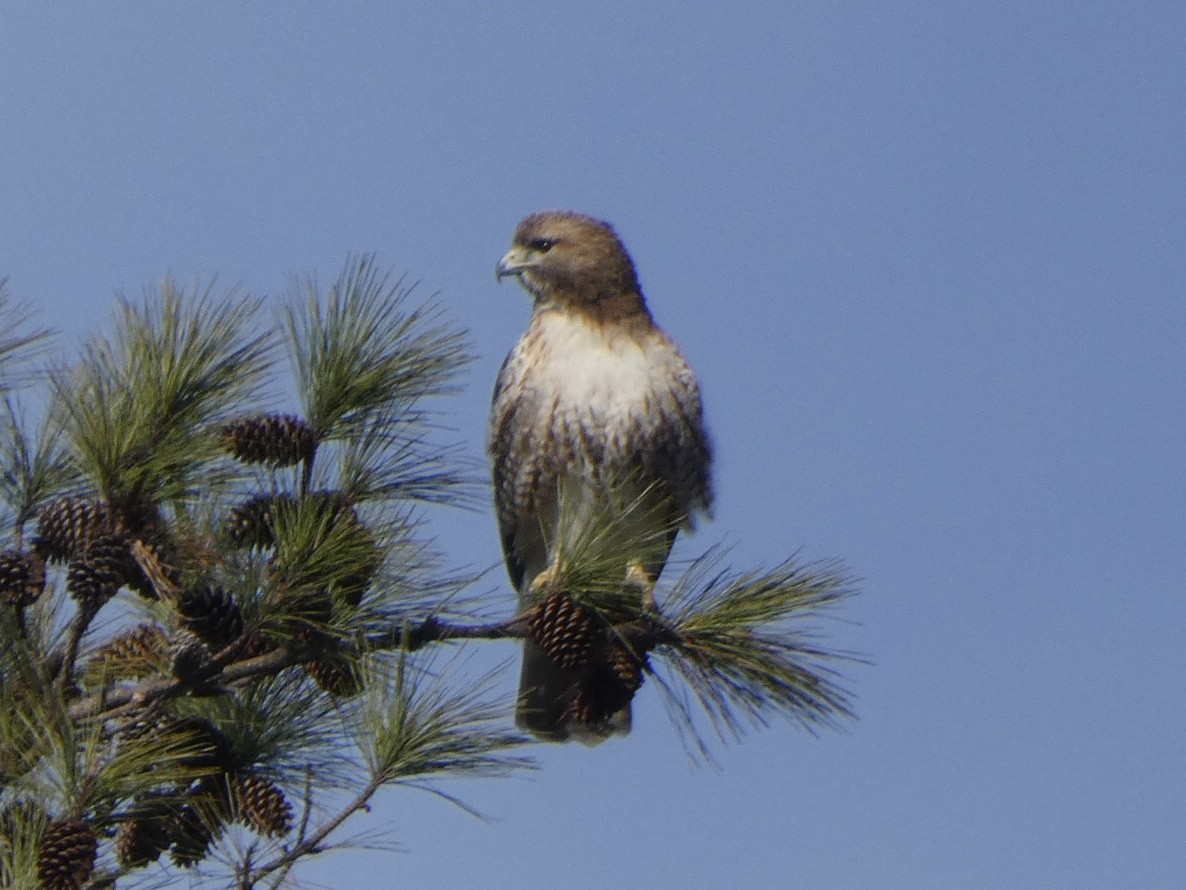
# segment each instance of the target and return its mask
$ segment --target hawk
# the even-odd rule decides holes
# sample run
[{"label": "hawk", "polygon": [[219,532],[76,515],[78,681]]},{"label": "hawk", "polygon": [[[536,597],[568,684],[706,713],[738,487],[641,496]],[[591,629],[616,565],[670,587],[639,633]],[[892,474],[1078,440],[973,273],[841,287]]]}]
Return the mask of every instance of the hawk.
[{"label": "hawk", "polygon": [[[711,452],[696,378],[676,344],[655,324],[641,290],[633,262],[610,224],[578,213],[556,211],[531,214],[517,226],[510,249],[496,266],[496,279],[514,276],[534,300],[530,326],[501,366],[494,390],[488,444],[492,465],[495,508],[506,566],[524,612],[537,607],[555,590],[564,557],[580,551],[581,559],[622,580],[620,590],[636,592],[635,611],[654,605],[651,593],[678,533],[711,508]],[[600,712],[583,699],[594,694],[588,668],[575,668],[530,638],[525,643],[516,720],[519,726],[548,741],[577,738],[590,743],[630,730],[630,695]]]}]

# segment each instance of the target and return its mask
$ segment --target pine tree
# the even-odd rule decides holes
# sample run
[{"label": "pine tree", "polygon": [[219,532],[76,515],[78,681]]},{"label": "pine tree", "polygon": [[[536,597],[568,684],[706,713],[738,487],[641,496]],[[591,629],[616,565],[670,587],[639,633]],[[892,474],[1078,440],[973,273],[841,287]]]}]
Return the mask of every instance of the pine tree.
[{"label": "pine tree", "polygon": [[[0,421],[0,492],[7,526],[0,547],[0,886],[63,888],[134,886],[147,868],[198,875],[205,886],[276,886],[306,857],[316,856],[382,790],[436,776],[502,776],[532,764],[525,739],[513,727],[501,677],[465,678],[433,655],[441,641],[530,637],[573,678],[573,712],[587,723],[608,720],[653,676],[693,755],[711,757],[711,745],[782,716],[812,727],[847,717],[850,704],[832,664],[843,656],[818,645],[808,623],[850,592],[839,565],[786,562],[768,570],[735,573],[711,550],[659,597],[660,609],[640,610],[638,594],[575,543],[551,579],[553,590],[535,609],[490,623],[476,618],[515,600],[471,593],[473,579],[450,573],[429,544],[425,504],[474,505],[480,477],[440,435],[437,412],[469,360],[467,341],[435,304],[361,256],[327,288],[306,277],[282,305],[277,325],[266,324],[261,300],[199,284],[186,289],[167,279],[138,299],[120,299],[110,329],[43,373],[30,363],[49,343],[0,289],[0,306],[10,323],[0,337],[0,387],[7,395]],[[268,396],[284,390],[295,394],[291,405],[274,405]],[[342,804],[344,782],[356,792]]]}]

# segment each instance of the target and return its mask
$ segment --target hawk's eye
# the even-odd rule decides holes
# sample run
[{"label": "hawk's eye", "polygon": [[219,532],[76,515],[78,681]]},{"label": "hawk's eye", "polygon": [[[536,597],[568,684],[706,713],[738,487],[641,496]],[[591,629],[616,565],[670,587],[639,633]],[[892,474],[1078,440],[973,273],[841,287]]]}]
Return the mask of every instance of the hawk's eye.
[{"label": "hawk's eye", "polygon": [[542,253],[548,252],[556,243],[555,239],[539,237],[531,240],[530,245],[532,248]]}]

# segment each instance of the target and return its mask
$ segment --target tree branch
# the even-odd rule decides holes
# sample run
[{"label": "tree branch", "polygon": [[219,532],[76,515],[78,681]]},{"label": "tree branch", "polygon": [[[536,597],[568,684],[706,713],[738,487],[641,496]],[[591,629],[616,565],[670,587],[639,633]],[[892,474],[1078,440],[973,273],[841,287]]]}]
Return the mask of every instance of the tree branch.
[{"label": "tree branch", "polygon": [[[230,686],[252,678],[275,674],[288,667],[304,663],[317,655],[312,647],[291,641],[261,655],[241,660],[234,660],[238,647],[234,644],[216,655],[208,672],[195,677],[148,680],[135,685],[103,690],[74,702],[70,708],[70,718],[81,721],[108,720],[138,711],[158,701],[181,696],[194,691]],[[433,643],[452,640],[495,639],[521,639],[528,636],[527,618],[521,614],[503,621],[473,625],[448,623],[434,617],[425,618],[417,623],[396,622],[388,630],[366,637],[365,651],[416,650]],[[679,633],[655,613],[635,622],[615,626],[616,634],[640,655],[660,645],[678,643]]]},{"label": "tree branch", "polygon": [[[314,649],[293,641],[281,645],[261,655],[241,660],[233,660],[238,646],[232,645],[215,657],[209,670],[201,675],[183,680],[173,678],[148,680],[135,685],[104,690],[76,701],[70,706],[70,717],[75,720],[105,720],[138,710],[160,700],[181,696],[197,689],[231,685],[252,678],[274,674],[288,667],[303,663],[316,655]],[[386,631],[366,638],[366,649],[370,651],[404,649],[415,650],[431,643],[449,640],[523,638],[527,633],[525,621],[520,615],[506,621],[478,625],[450,624],[431,617],[414,624],[399,621]]]}]

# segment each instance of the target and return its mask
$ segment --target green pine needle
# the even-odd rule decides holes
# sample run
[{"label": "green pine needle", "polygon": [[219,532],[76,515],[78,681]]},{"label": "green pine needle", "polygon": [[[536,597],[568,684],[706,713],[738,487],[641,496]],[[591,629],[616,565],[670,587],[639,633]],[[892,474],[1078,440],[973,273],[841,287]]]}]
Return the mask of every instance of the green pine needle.
[{"label": "green pine needle", "polygon": [[3,413],[0,417],[0,497],[13,512],[13,524],[18,531],[35,516],[40,506],[51,497],[71,489],[77,482],[75,471],[64,448],[60,413],[50,410],[37,430],[31,435],[18,403],[9,397],[4,403]]},{"label": "green pine needle", "polygon": [[122,493],[149,493],[162,501],[191,494],[201,485],[208,489],[212,482],[209,461],[218,455],[217,439],[209,431],[232,414],[236,406],[251,396],[266,374],[270,360],[269,335],[256,333],[255,320],[259,302],[241,297],[234,291],[218,294],[210,284],[184,289],[168,278],[156,290],[146,291],[139,303],[120,299],[111,336],[97,335],[86,347],[79,363],[55,376],[55,387],[66,416],[67,433],[80,465],[98,491],[108,497]]},{"label": "green pine needle", "polygon": [[[469,356],[467,340],[432,301],[413,301],[413,288],[363,256],[353,258],[327,291],[307,277],[279,325],[294,368],[294,390],[318,447],[302,448],[299,466],[243,468],[221,452],[222,422],[256,408],[269,377],[274,336],[258,327],[259,302],[200,283],[185,289],[168,279],[136,301],[121,300],[109,334],[92,337],[76,363],[49,373],[50,398],[42,424],[27,427],[15,394],[19,367],[42,343],[44,332],[24,333],[26,317],[13,316],[0,281],[0,309],[10,321],[0,345],[0,495],[18,548],[25,525],[48,499],[65,494],[99,495],[137,523],[140,566],[155,577],[178,575],[178,589],[214,583],[233,593],[246,633],[218,656],[225,671],[203,687],[174,682],[165,652],[151,678],[124,678],[95,654],[135,609],[147,613],[166,633],[180,627],[176,597],[147,603],[126,596],[84,627],[55,566],[44,594],[27,609],[0,608],[0,885],[29,883],[46,814],[82,813],[104,841],[144,801],[175,803],[219,772],[258,768],[290,789],[305,786],[304,812],[291,840],[267,848],[276,858],[259,865],[260,846],[232,850],[235,873],[281,882],[296,859],[328,850],[328,837],[384,784],[424,788],[463,805],[432,784],[454,776],[501,776],[535,765],[520,749],[528,740],[509,725],[510,706],[495,695],[500,672],[470,679],[458,662],[438,663],[423,655],[430,643],[451,639],[521,635],[532,625],[523,615],[486,626],[447,627],[441,618],[492,606],[470,577],[449,576],[426,536],[420,502],[475,505],[479,471],[457,446],[444,445],[431,398],[451,391]],[[650,610],[649,583],[626,565],[659,571],[683,519],[652,489],[626,477],[598,504],[569,486],[561,489],[555,560],[542,593],[563,592],[598,612],[616,660],[625,642],[648,668],[648,652],[667,677],[657,676],[677,725],[700,754],[709,755],[700,727],[705,723],[723,740],[782,716],[814,729],[853,715],[835,665],[854,658],[820,644],[811,626],[852,591],[840,565],[785,563],[767,571],[729,572],[716,551],[697,561],[674,587],[661,613]],[[338,813],[306,832],[347,788],[362,788]],[[353,670],[359,687],[345,692],[333,667]],[[211,620],[238,626],[238,618],[212,609]],[[114,867],[92,883],[124,878]],[[32,799],[45,810],[21,810]]]},{"label": "green pine needle", "polygon": [[173,737],[121,735],[118,745],[113,742],[111,728],[100,721],[79,723],[71,719],[67,702],[58,695],[56,686],[27,672],[20,676],[7,675],[0,699],[0,750],[4,756],[4,785],[68,812],[98,811],[107,813],[128,798],[156,789],[183,784],[198,775],[187,762],[194,754],[194,740],[181,736]]},{"label": "green pine needle", "polygon": [[[309,606],[322,601],[328,606],[336,589],[358,578],[359,572],[371,567],[376,572],[382,560],[382,553],[375,538],[360,522],[352,508],[337,493],[315,492],[299,498],[278,498],[269,515],[275,543],[274,574],[271,585],[271,602],[276,608],[276,615],[288,614],[305,619],[310,619]],[[329,623],[327,614],[321,623]]]},{"label": "green pine needle", "polygon": [[43,807],[32,798],[0,794],[0,887],[11,888],[39,887],[38,864],[41,837],[48,822],[48,816]]},{"label": "green pine needle", "polygon": [[410,410],[403,415],[380,414],[362,423],[352,437],[338,446],[338,475],[341,490],[357,503],[368,501],[416,501],[472,507],[483,501],[479,481],[484,468],[465,456],[460,445],[442,445],[432,439],[427,416]]},{"label": "green pine needle", "polygon": [[53,701],[53,692],[48,682],[39,670],[34,645],[16,634],[8,609],[0,613],[0,728],[0,790],[31,775],[41,758],[40,727]]},{"label": "green pine needle", "polygon": [[348,258],[345,270],[325,293],[311,275],[300,282],[303,300],[289,307],[284,318],[288,349],[293,363],[304,415],[319,439],[354,437],[379,415],[397,419],[424,397],[450,392],[457,373],[470,360],[465,335],[442,322],[440,310],[431,302],[418,306],[411,306],[413,287],[377,268],[372,254]]},{"label": "green pine needle", "polygon": [[344,731],[332,700],[304,677],[302,671],[291,669],[280,674],[259,679],[228,694],[205,698],[187,698],[177,701],[176,712],[179,716],[198,717],[208,721],[225,735],[233,747],[235,766],[266,766],[279,781],[299,785],[305,773],[311,769],[322,783],[331,784],[342,781],[348,773],[343,746]]},{"label": "green pine needle", "polygon": [[557,553],[551,572],[550,588],[568,593],[583,604],[603,613],[612,623],[637,617],[643,605],[643,590],[627,582],[627,567],[630,562],[662,567],[681,524],[665,500],[655,496],[652,487],[639,491],[637,486],[623,483],[609,489],[598,503],[590,505],[583,495],[562,487],[559,500],[559,542],[549,548]]},{"label": "green pine needle", "polygon": [[430,662],[417,663],[408,653],[402,651],[394,665],[379,665],[389,673],[371,678],[359,714],[358,740],[363,758],[373,777],[381,783],[422,784],[431,777],[497,777],[534,765],[530,758],[514,752],[528,740],[507,726],[508,705],[491,697],[497,676],[494,672],[468,684],[444,683],[445,676],[455,678],[455,665],[444,671],[432,671]]},{"label": "green pine needle", "polygon": [[[826,649],[819,645],[813,623],[854,591],[840,563],[801,564],[791,559],[769,570],[734,573],[721,568],[722,553],[715,549],[694,563],[676,585],[663,611],[678,640],[661,646],[655,651],[684,683],[719,739],[737,738],[749,727],[767,725],[773,717],[785,717],[810,729],[853,716],[850,698],[832,665],[839,661],[860,661],[850,654]],[[669,707],[677,723],[702,754],[708,754],[688,697],[670,684],[665,684]]]},{"label": "green pine needle", "polygon": [[14,302],[7,288],[7,279],[0,279],[0,315],[4,320],[3,332],[0,336],[0,392],[8,392],[27,383],[24,372],[29,361],[44,351],[49,344],[51,332],[44,327],[25,331],[32,313],[26,306]]}]

